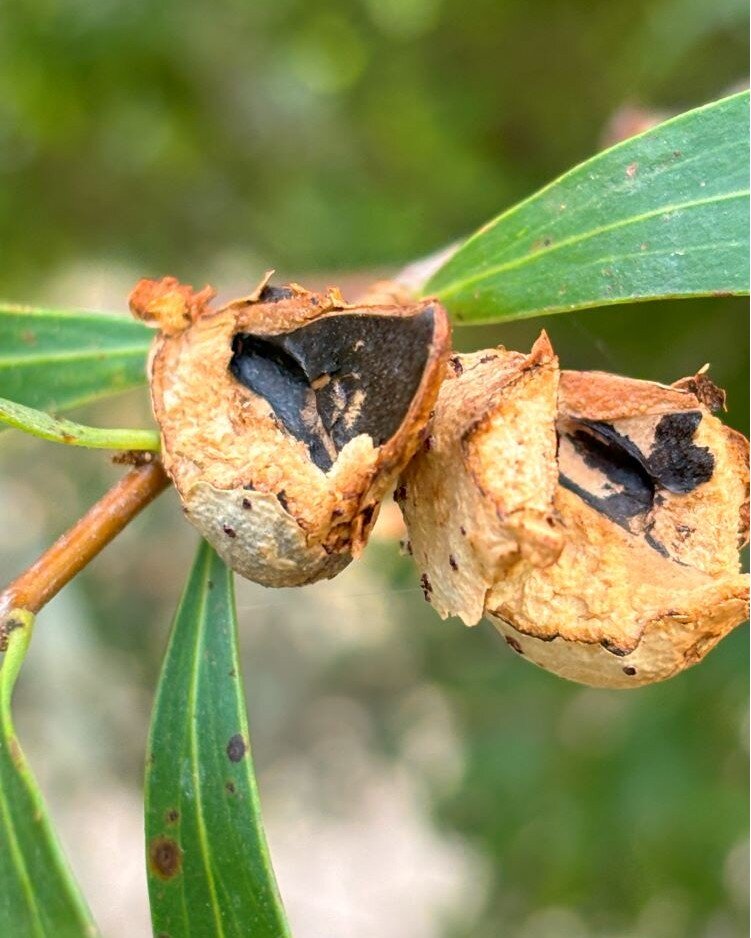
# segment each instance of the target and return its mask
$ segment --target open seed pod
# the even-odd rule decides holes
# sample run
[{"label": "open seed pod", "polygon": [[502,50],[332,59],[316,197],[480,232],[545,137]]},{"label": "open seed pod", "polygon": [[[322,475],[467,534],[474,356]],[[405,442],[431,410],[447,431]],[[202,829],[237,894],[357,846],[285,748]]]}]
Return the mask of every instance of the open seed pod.
[{"label": "open seed pod", "polygon": [[160,326],[149,363],[153,409],[161,430],[164,464],[180,495],[186,515],[236,572],[268,586],[294,586],[337,575],[364,547],[382,499],[419,444],[440,386],[451,337],[445,311],[433,300],[406,305],[347,305],[336,291],[318,295],[293,284],[279,289],[263,281],[252,295],[215,310],[207,306],[211,293],[196,294],[171,278],[140,282],[129,298],[135,316]]},{"label": "open seed pod", "polygon": [[562,676],[594,686],[631,687],[667,678],[699,660],[748,613],[748,582],[739,572],[739,549],[748,537],[748,443],[711,414],[710,408],[724,403],[724,397],[703,374],[666,386],[599,373],[560,372],[544,334],[527,357],[504,349],[453,358],[454,374],[442,387],[430,428],[431,447],[421,450],[403,474],[400,492],[414,556],[422,571],[426,594],[441,615],[457,614],[473,625],[484,611],[517,653]]}]

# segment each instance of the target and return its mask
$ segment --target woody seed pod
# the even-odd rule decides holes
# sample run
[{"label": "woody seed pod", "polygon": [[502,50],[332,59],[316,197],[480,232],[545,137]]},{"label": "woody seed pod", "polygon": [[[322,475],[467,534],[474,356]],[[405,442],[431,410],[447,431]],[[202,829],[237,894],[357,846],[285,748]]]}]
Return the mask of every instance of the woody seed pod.
[{"label": "woody seed pod", "polygon": [[159,326],[149,364],[153,409],[161,430],[164,466],[176,485],[186,515],[234,571],[267,586],[295,586],[336,575],[363,549],[385,494],[416,449],[438,392],[451,337],[446,314],[434,300],[404,305],[348,305],[335,290],[319,295],[296,285],[274,288],[265,279],[251,295],[215,310],[208,307],[211,291],[196,294],[171,278],[140,282],[129,298],[134,315]]},{"label": "woody seed pod", "polygon": [[560,372],[544,333],[528,356],[500,349],[452,359],[453,371],[442,387],[429,431],[432,445],[418,454],[403,474],[400,492],[414,557],[421,569],[427,596],[442,617],[456,613],[468,624],[476,623],[484,611],[516,652],[559,675],[594,686],[631,687],[667,678],[701,659],[726,634],[748,615],[748,581],[739,572],[738,550],[748,538],[748,442],[713,416],[710,408],[724,405],[724,395],[702,374],[667,386],[600,373]]}]

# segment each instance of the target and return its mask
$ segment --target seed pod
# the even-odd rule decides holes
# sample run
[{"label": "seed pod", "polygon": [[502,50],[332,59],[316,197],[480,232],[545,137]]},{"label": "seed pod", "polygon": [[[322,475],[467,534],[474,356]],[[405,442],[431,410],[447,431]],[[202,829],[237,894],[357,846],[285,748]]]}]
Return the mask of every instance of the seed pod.
[{"label": "seed pod", "polygon": [[416,449],[437,395],[451,338],[445,312],[434,300],[405,305],[346,305],[337,291],[317,295],[296,285],[272,288],[265,279],[251,295],[214,311],[207,306],[209,293],[195,294],[169,277],[162,281],[141,281],[130,297],[133,314],[160,326],[149,363],[153,409],[162,432],[163,460],[181,498],[186,515],[235,571],[269,587],[301,585],[338,574],[364,547],[382,499]]},{"label": "seed pod", "polygon": [[404,509],[414,555],[431,590],[428,596],[441,615],[459,614],[468,625],[477,622],[483,609],[516,652],[559,675],[594,686],[629,687],[665,679],[701,659],[729,631],[748,615],[748,582],[739,572],[738,549],[748,538],[748,443],[711,414],[710,407],[724,404],[724,396],[701,374],[669,387],[605,374],[559,371],[544,335],[528,357],[500,349],[454,359],[455,376],[443,384],[429,432],[436,445],[418,454],[403,475]]}]

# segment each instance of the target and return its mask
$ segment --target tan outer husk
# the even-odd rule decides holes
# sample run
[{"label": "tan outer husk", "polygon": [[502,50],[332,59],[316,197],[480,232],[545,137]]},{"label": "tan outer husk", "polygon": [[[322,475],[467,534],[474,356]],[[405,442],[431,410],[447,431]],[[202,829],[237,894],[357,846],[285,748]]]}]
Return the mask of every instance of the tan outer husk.
[{"label": "tan outer husk", "polygon": [[556,437],[554,424],[558,378],[557,362],[544,332],[528,356],[500,349],[455,357],[439,395],[426,444],[405,471],[397,492],[409,531],[411,549],[423,576],[423,587],[440,616],[458,615],[468,624],[475,624],[482,615],[486,593],[503,572],[525,555],[540,564],[551,563],[563,546],[550,509],[557,478],[555,463]]},{"label": "tan outer husk", "polygon": [[[175,312],[174,288],[170,285],[168,334],[160,333],[155,340],[149,364],[153,409],[162,433],[164,464],[182,499],[185,513],[229,565],[240,574],[268,586],[293,586],[336,575],[364,547],[382,498],[390,490],[399,471],[414,453],[438,392],[450,343],[450,331],[444,310],[432,300],[408,306],[347,306],[337,291],[317,295],[295,285],[293,297],[275,302],[258,302],[260,287],[249,297],[216,310],[202,309],[184,316],[188,327],[176,333],[171,325],[181,319]],[[238,332],[273,334],[289,331],[318,318],[348,310],[364,315],[413,316],[429,305],[436,311],[434,340],[418,391],[397,433],[379,448],[364,433],[347,443],[327,474],[312,463],[305,443],[292,437],[275,419],[268,403],[235,380],[228,370],[233,336]],[[134,297],[147,296],[151,305],[133,311],[146,321],[157,318],[150,310],[165,305],[158,292],[138,286]]]}]

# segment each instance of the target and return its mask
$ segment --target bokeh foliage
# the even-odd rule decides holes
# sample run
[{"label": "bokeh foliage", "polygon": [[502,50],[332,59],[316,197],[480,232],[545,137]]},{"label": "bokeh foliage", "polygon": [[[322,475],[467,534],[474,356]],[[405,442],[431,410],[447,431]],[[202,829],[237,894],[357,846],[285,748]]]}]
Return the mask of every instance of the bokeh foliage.
[{"label": "bokeh foliage", "polygon": [[[301,278],[306,271],[398,264],[462,235],[600,147],[616,109],[633,102],[669,113],[725,94],[746,72],[745,5],[735,0],[640,0],[627,4],[569,0],[289,0],[89,3],[22,0],[5,6],[0,41],[0,289],[8,299],[76,307],[78,298],[54,293],[55,276],[71,265],[93,264],[153,275],[168,272],[197,283],[224,277],[249,281],[268,264]],[[464,769],[450,791],[426,776],[435,821],[448,833],[464,835],[488,863],[487,897],[479,913],[444,924],[451,937],[496,938],[501,921],[511,936],[570,938],[563,930],[530,931],[534,910],[555,907],[575,910],[589,937],[738,938],[746,934],[744,910],[729,885],[729,861],[747,826],[746,773],[741,728],[745,710],[747,659],[745,634],[734,634],[700,667],[665,685],[625,695],[583,691],[512,659],[488,626],[468,632],[440,621],[409,593],[392,601],[401,646],[358,650],[318,677],[320,687],[365,703],[384,759],[404,756],[399,704],[410,688],[397,663],[408,655],[420,680],[441,691],[459,728]],[[714,377],[730,391],[729,423],[747,425],[747,321],[742,300],[703,300],[575,314],[544,322],[564,363],[668,381],[711,360]],[[139,586],[127,567],[119,578],[85,577],[98,616],[102,654],[127,652],[152,686],[162,647],[143,625],[155,619],[156,586]],[[464,349],[497,342],[528,348],[540,322],[461,330],[456,341]],[[386,590],[416,585],[413,567],[377,544],[368,554]],[[93,470],[76,473],[71,460],[84,504],[101,479]],[[252,645],[252,618],[241,616],[241,630]],[[658,903],[672,904],[672,913],[648,918]],[[45,467],[31,467],[41,485]]]}]

